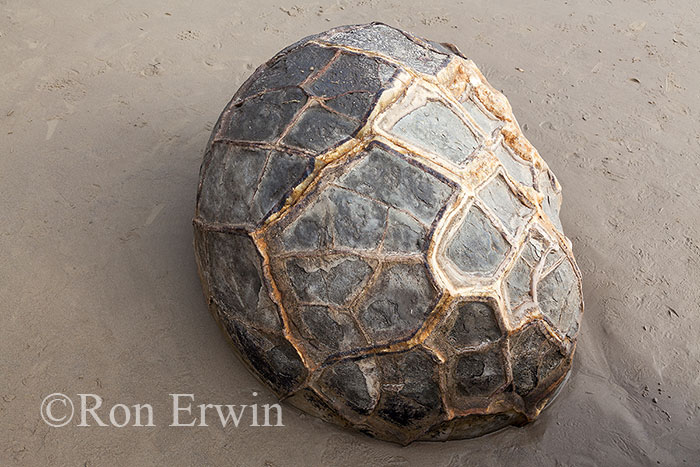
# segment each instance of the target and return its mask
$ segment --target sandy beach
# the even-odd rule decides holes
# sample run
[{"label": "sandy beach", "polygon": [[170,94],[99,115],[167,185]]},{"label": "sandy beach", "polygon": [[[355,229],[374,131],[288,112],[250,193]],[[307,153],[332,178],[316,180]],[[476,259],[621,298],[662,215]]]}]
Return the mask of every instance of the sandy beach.
[{"label": "sandy beach", "polygon": [[[607,1],[542,0],[527,2],[376,0],[226,2],[221,0],[190,2],[0,0],[0,375],[0,465],[215,465],[260,466],[316,465],[457,466],[465,465],[618,466],[700,464],[700,145],[700,5],[691,0]],[[332,426],[283,404],[283,426],[254,426],[248,419],[223,428],[214,410],[203,427],[199,404],[274,404],[274,395],[245,370],[207,310],[194,263],[191,222],[202,154],[217,116],[247,76],[281,48],[303,37],[338,25],[381,21],[433,40],[454,43],[509,100],[524,132],[557,175],[563,188],[562,222],[582,272],[586,307],[571,377],[553,404],[532,424],[472,440],[413,444],[405,448]],[[152,406],[153,426],[101,426],[90,416],[82,427],[78,416],[62,427],[51,427],[42,417],[42,401],[53,392],[68,395],[79,413],[80,393],[100,396],[103,406],[98,413],[106,423],[115,404]],[[192,405],[191,413],[180,412],[181,421],[196,420],[195,426],[173,426],[173,394],[190,394],[179,406]]]}]

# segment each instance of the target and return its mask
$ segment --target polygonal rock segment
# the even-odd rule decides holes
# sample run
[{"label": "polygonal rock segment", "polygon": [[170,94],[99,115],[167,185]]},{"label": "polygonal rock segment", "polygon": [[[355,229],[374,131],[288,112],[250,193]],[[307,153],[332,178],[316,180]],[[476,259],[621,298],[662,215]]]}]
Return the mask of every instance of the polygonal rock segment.
[{"label": "polygonal rock segment", "polygon": [[453,370],[453,375],[456,385],[458,396],[465,397],[486,397],[492,394],[504,385],[507,378],[507,374],[503,355],[500,348],[496,346],[480,352],[470,352],[462,354],[456,357],[456,361]]},{"label": "polygonal rock segment", "polygon": [[503,144],[499,144],[494,150],[494,154],[496,155],[503,166],[507,174],[515,181],[527,187],[534,188],[534,180],[532,172],[532,168],[530,163],[519,158],[506,149]]},{"label": "polygonal rock segment", "polygon": [[420,348],[416,348],[406,352],[397,354],[380,355],[376,357],[377,362],[381,369],[382,375],[381,379],[382,391],[380,401],[376,411],[377,416],[391,425],[401,428],[409,439],[403,441],[408,441],[438,421],[443,412],[442,401],[438,380],[437,364],[430,355]]},{"label": "polygonal rock segment", "polygon": [[389,209],[388,224],[384,240],[382,246],[382,250],[387,253],[398,253],[409,254],[423,252],[426,246],[427,229],[419,222],[414,218],[405,213],[393,209]]},{"label": "polygonal rock segment", "polygon": [[319,46],[314,44],[306,44],[277,55],[257,71],[242,88],[244,92],[241,97],[253,95],[266,90],[270,90],[299,85],[317,70],[323,68],[334,56],[337,49]]},{"label": "polygonal rock segment", "polygon": [[294,292],[298,300],[305,303],[324,304],[342,306],[363,287],[373,270],[371,266],[361,258],[353,256],[336,256],[330,257],[291,258],[286,261],[286,272]]},{"label": "polygonal rock segment", "polygon": [[332,248],[333,244],[334,231],[333,227],[334,217],[336,210],[326,193],[322,193],[319,197],[314,200],[310,205],[304,206],[301,214],[297,218],[284,228],[281,235],[281,240],[284,251],[304,251],[328,248]]},{"label": "polygonal rock segment", "polygon": [[496,316],[495,303],[488,301],[466,301],[458,304],[453,312],[455,315],[454,322],[447,336],[448,342],[455,348],[459,350],[467,348],[476,347],[490,343],[500,338],[502,334]]},{"label": "polygonal rock segment", "polygon": [[[335,310],[328,306],[316,305],[303,305],[298,307],[301,323],[299,327],[304,338],[308,344],[309,349],[317,358],[320,363],[331,355],[349,351],[367,346],[368,344],[362,335],[353,318],[347,313]],[[292,315],[296,323],[296,307],[287,309],[288,314]]]},{"label": "polygonal rock segment", "polygon": [[372,359],[363,359],[361,360],[346,360],[340,361],[326,368],[319,377],[318,384],[323,393],[331,402],[335,406],[350,419],[356,418],[370,414],[377,404],[380,394],[380,385],[378,371]]},{"label": "polygonal rock segment", "polygon": [[303,155],[272,150],[268,157],[268,161],[260,179],[257,189],[251,204],[252,217],[260,216],[265,217],[277,210],[286,199],[293,188],[303,181],[313,169],[314,164],[312,159]]},{"label": "polygonal rock segment", "polygon": [[435,101],[430,101],[424,105],[412,111],[400,119],[392,128],[392,133],[404,140],[414,145],[425,149],[444,158],[453,163],[458,165],[468,162],[473,151],[478,147],[479,143],[476,137],[465,123],[449,108],[445,104]]},{"label": "polygonal rock segment", "polygon": [[533,210],[522,202],[513,192],[510,187],[501,174],[498,174],[495,178],[479,191],[478,195],[484,203],[498,218],[506,228],[511,235],[515,234],[518,228],[524,225],[528,217],[532,214]]},{"label": "polygonal rock segment", "polygon": [[504,122],[498,119],[480,107],[473,101],[470,99],[466,99],[460,102],[467,112],[475,121],[484,134],[488,135],[492,135],[495,131],[503,126]]},{"label": "polygonal rock segment", "polygon": [[207,232],[202,237],[204,257],[200,257],[204,264],[204,273],[212,299],[217,303],[221,320],[233,322],[244,321],[255,327],[274,333],[282,331],[282,324],[277,307],[270,299],[263,277],[261,258],[251,238],[243,233],[229,233]]},{"label": "polygonal rock segment", "polygon": [[335,236],[335,245],[356,248],[372,249],[377,247],[381,239],[386,221],[387,213],[387,208],[375,201],[360,196],[348,190],[332,188],[329,192],[329,198],[335,208],[334,224]]},{"label": "polygonal rock segment", "polygon": [[324,98],[334,97],[348,92],[363,91],[375,93],[384,88],[398,68],[379,58],[360,54],[343,53],[319,76],[305,86],[313,95]]},{"label": "polygonal rock segment", "polygon": [[230,140],[273,143],[278,139],[297,113],[306,104],[307,96],[300,88],[284,88],[279,90],[271,91],[265,93],[234,104],[230,111],[230,119],[226,128],[224,128],[221,137]]},{"label": "polygonal rock segment", "polygon": [[447,246],[446,255],[459,269],[466,273],[485,274],[492,274],[503,260],[509,248],[503,236],[493,225],[483,212],[473,204],[456,233]]},{"label": "polygonal rock segment", "polygon": [[354,120],[360,121],[366,118],[376,102],[375,94],[365,91],[350,91],[324,101],[325,105],[329,108],[346,116]]},{"label": "polygonal rock segment", "polygon": [[439,295],[429,276],[426,265],[417,263],[404,263],[384,264],[377,279],[369,289],[365,292],[357,309],[357,314],[361,325],[373,344],[385,344],[390,342],[409,338],[421,327],[433,308]]},{"label": "polygonal rock segment", "polygon": [[336,187],[330,187],[321,193],[311,205],[304,208],[300,216],[287,226],[283,231],[282,240],[287,250],[312,250],[334,246],[347,248],[372,250],[379,246],[385,229],[388,208],[384,205],[345,189]]},{"label": "polygonal rock segment", "polygon": [[540,324],[533,323],[514,333],[510,339],[511,362],[513,375],[513,381],[516,393],[523,397],[528,397],[539,386],[542,391],[560,376],[561,371],[556,371],[566,360],[566,355],[553,343],[546,337]]},{"label": "polygonal rock segment", "polygon": [[382,202],[400,210],[406,211],[425,224],[430,225],[443,207],[454,190],[450,183],[429,172],[422,165],[409,163],[406,158],[393,151],[384,148],[378,145],[371,145],[369,150],[362,154],[360,162],[348,172],[336,180],[338,184]]},{"label": "polygonal rock segment", "polygon": [[542,208],[554,226],[561,232],[563,232],[563,228],[559,216],[559,212],[561,204],[561,194],[556,191],[556,188],[554,176],[547,169],[546,171],[541,172],[537,180],[538,182],[538,189],[544,196],[542,203]]},{"label": "polygonal rock segment", "polygon": [[256,183],[265,165],[268,150],[257,148],[250,148],[227,144],[213,144],[208,164],[204,170],[198,204],[198,215],[209,221],[227,223],[244,223],[250,221],[251,202],[256,190]]},{"label": "polygonal rock segment", "polygon": [[200,216],[207,221],[237,224],[251,223],[255,226],[259,225],[260,221],[279,208],[294,186],[301,182],[313,167],[313,160],[300,154],[244,147],[232,144],[214,144],[203,178],[202,187],[198,204]]},{"label": "polygonal rock segment", "polygon": [[225,324],[229,334],[242,354],[256,374],[280,396],[284,396],[299,386],[306,378],[308,371],[298,352],[289,341],[280,335],[263,332],[248,326],[237,320],[231,320]]},{"label": "polygonal rock segment", "polygon": [[402,31],[380,23],[373,23],[366,25],[353,26],[330,31],[327,35],[322,35],[319,39],[332,43],[377,53],[398,61],[419,72],[434,75],[447,65],[450,60],[450,55],[434,51],[422,45]]},{"label": "polygonal rock segment", "polygon": [[517,323],[522,316],[514,312],[515,310],[524,303],[532,300],[531,292],[532,288],[532,269],[527,263],[523,257],[519,257],[511,270],[506,277],[506,288],[511,312]]},{"label": "polygonal rock segment", "polygon": [[332,112],[319,105],[311,105],[303,112],[282,141],[283,144],[317,153],[325,152],[353,136],[360,127],[359,123],[337,113]]},{"label": "polygonal rock segment", "polygon": [[523,248],[520,255],[529,266],[536,267],[547,249],[549,242],[538,229],[532,228],[528,233],[528,235],[523,245]]},{"label": "polygonal rock segment", "polygon": [[328,107],[349,117],[356,120],[362,120],[368,115],[372,108],[379,92],[388,85],[397,68],[380,58],[356,54],[343,53],[318,77],[305,86],[312,94],[322,98]]},{"label": "polygonal rock segment", "polygon": [[541,270],[541,276],[544,276],[557,264],[566,256],[559,246],[554,245],[546,254]]},{"label": "polygonal rock segment", "polygon": [[539,281],[537,288],[537,300],[544,316],[559,330],[568,337],[572,337],[576,334],[582,306],[582,300],[579,288],[579,280],[570,261],[564,260],[556,269]]}]

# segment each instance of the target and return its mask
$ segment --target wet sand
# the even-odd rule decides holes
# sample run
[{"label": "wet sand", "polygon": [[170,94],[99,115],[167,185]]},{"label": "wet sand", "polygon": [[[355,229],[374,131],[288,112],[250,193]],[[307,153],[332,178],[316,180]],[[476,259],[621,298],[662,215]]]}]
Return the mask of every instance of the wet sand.
[{"label": "wet sand", "polygon": [[[700,184],[699,5],[691,0],[635,2],[631,1],[442,2],[351,0],[325,4],[302,1],[282,4],[265,0],[238,4],[216,0],[176,5],[172,2],[106,1],[27,2],[0,0],[0,304],[0,464],[5,465],[364,465],[697,465],[700,461],[700,288]],[[216,117],[245,78],[278,50],[304,36],[339,25],[379,20],[431,39],[455,43],[509,99],[524,132],[558,176],[565,193],[561,219],[583,273],[586,308],[572,376],[554,403],[531,425],[472,440],[416,444],[403,448],[337,428],[284,406],[284,427],[253,427],[245,418],[239,427],[222,428],[211,412],[207,427],[172,427],[171,393],[193,394],[192,407],[198,417],[197,404],[272,404],[275,398],[239,362],[206,309],[194,263],[191,221],[201,155]],[[154,427],[48,427],[38,413],[43,398],[54,392],[66,393],[78,404],[80,393],[100,395],[107,410],[115,404],[152,404]]]}]

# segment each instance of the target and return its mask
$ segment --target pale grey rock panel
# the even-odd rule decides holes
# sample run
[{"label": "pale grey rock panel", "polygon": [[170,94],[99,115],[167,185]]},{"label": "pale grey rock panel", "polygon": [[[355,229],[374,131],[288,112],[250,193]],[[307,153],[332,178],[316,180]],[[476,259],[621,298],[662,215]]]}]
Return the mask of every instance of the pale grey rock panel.
[{"label": "pale grey rock panel", "polygon": [[577,277],[570,261],[565,260],[553,271],[539,281],[537,292],[539,305],[544,315],[564,334],[572,338],[577,332],[582,299],[579,290]]},{"label": "pale grey rock panel", "polygon": [[458,165],[466,163],[479,144],[475,136],[463,121],[450,109],[441,102],[431,101],[403,117],[395,124],[391,131],[397,136],[412,144],[426,149]]},{"label": "pale grey rock panel", "polygon": [[460,269],[465,272],[487,274],[493,273],[504,258],[509,247],[502,235],[493,225],[481,210],[475,206],[472,206],[448,246],[446,252],[447,257]]},{"label": "pale grey rock panel", "polygon": [[494,149],[495,154],[505,169],[509,176],[519,183],[530,188],[534,187],[534,180],[531,167],[529,163],[525,161],[515,159],[513,155],[500,144]]},{"label": "pale grey rock panel", "polygon": [[501,174],[499,174],[483,188],[479,191],[478,195],[487,207],[489,207],[511,234],[515,233],[517,229],[523,225],[528,217],[532,214],[533,210],[522,202],[513,192]]},{"label": "pale grey rock panel", "polygon": [[516,309],[519,305],[531,298],[530,296],[531,290],[531,268],[521,256],[516,262],[513,268],[509,273],[506,279],[506,286],[511,309],[512,310]]},{"label": "pale grey rock panel", "polygon": [[461,102],[467,112],[476,122],[479,127],[488,135],[492,135],[496,129],[503,127],[503,122],[487,115],[470,99],[467,99]]},{"label": "pale grey rock panel", "polygon": [[338,114],[329,111],[318,105],[310,105],[302,114],[281,142],[286,145],[311,151],[317,153],[322,153],[350,138],[360,126],[358,123]]}]

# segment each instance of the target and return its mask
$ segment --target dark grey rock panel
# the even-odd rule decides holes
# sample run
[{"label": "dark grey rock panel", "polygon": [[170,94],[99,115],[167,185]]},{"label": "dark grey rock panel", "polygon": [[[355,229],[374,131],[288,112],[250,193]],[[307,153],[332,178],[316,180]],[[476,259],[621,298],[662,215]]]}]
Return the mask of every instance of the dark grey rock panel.
[{"label": "dark grey rock panel", "polygon": [[360,258],[352,256],[341,256],[333,258],[292,258],[286,261],[287,272],[293,289],[298,299],[303,302],[320,303],[341,306],[347,301],[349,297],[359,290],[372,272],[372,267]]},{"label": "dark grey rock panel", "polygon": [[321,97],[331,97],[352,91],[368,91],[375,94],[386,85],[397,69],[395,66],[375,57],[356,54],[344,53],[332,63],[324,73],[310,83],[307,87],[312,94]]},{"label": "dark grey rock panel", "polygon": [[198,206],[199,216],[208,221],[234,224],[259,221],[259,218],[251,218],[250,210],[258,179],[267,159],[267,150],[255,148],[247,148],[235,145],[223,144],[215,144],[212,149],[208,165],[203,175],[202,188],[199,198]]},{"label": "dark grey rock panel", "polygon": [[325,103],[328,107],[349,117],[356,120],[362,120],[366,117],[373,106],[375,99],[375,94],[365,91],[351,91],[325,101]]},{"label": "dark grey rock panel", "polygon": [[332,246],[346,248],[372,250],[378,247],[383,236],[387,215],[387,207],[379,203],[342,188],[330,187],[325,190],[309,206],[305,208],[302,214],[284,229],[282,239],[287,250],[312,250]]},{"label": "dark grey rock panel", "polygon": [[322,194],[308,206],[305,206],[301,215],[284,228],[281,237],[282,243],[285,251],[313,250],[332,247],[334,234],[333,229],[333,219],[335,210],[333,205],[325,194]]},{"label": "dark grey rock panel", "polygon": [[383,245],[383,251],[389,253],[403,253],[408,254],[422,252],[426,247],[426,242],[427,232],[424,226],[419,223],[416,219],[400,211],[393,209],[389,209],[388,225],[386,234]]},{"label": "dark grey rock panel", "polygon": [[565,359],[565,355],[549,340],[545,336],[536,323],[527,326],[513,335],[510,344],[512,369],[515,392],[524,397],[531,393],[540,383],[548,378],[552,373]]},{"label": "dark grey rock panel", "polygon": [[375,344],[384,343],[410,337],[416,330],[420,328],[432,310],[438,296],[438,292],[428,276],[428,272],[423,263],[407,264],[384,265],[376,282],[366,293],[358,310],[359,319],[366,332]]},{"label": "dark grey rock panel", "polygon": [[205,237],[207,255],[206,259],[209,288],[222,313],[222,318],[235,322],[243,320],[257,327],[271,331],[281,331],[282,323],[276,306],[271,300],[263,279],[262,262],[255,245],[248,235],[241,233],[228,233],[206,232]]},{"label": "dark grey rock panel", "polygon": [[313,161],[309,158],[299,154],[244,147],[234,144],[218,143],[213,146],[208,165],[205,171],[199,201],[199,216],[208,221],[235,224],[248,223],[256,227],[267,216],[279,208],[291,191],[312,169]]},{"label": "dark grey rock panel", "polygon": [[385,203],[395,208],[407,211],[429,226],[443,207],[454,190],[448,183],[426,171],[423,167],[409,163],[406,159],[398,154],[375,145],[370,148],[362,157],[358,165],[338,179],[337,183]]},{"label": "dark grey rock panel", "polygon": [[457,390],[460,395],[468,397],[475,396],[488,396],[505,384],[507,376],[503,358],[500,348],[495,347],[481,352],[471,352],[464,354],[458,356],[454,368],[454,376]]},{"label": "dark grey rock panel", "polygon": [[252,95],[267,90],[299,85],[317,70],[323,68],[333,57],[338,49],[318,46],[314,44],[307,44],[283,54],[276,56],[254,75],[253,79],[247,87],[242,97]]},{"label": "dark grey rock panel", "polygon": [[268,158],[267,163],[252,201],[250,219],[257,222],[277,210],[290,194],[292,189],[300,183],[313,169],[313,160],[303,155],[272,150]]},{"label": "dark grey rock panel", "polygon": [[230,324],[229,332],[238,346],[242,354],[249,362],[254,371],[276,392],[280,395],[285,395],[297,388],[306,378],[308,371],[295,348],[283,337],[262,332],[247,326],[239,321],[235,321]]},{"label": "dark grey rock panel", "polygon": [[328,191],[328,198],[333,205],[335,213],[334,218],[335,242],[336,247],[344,247],[364,249],[373,249],[378,247],[383,234],[387,216],[387,207],[376,202],[363,197],[344,189],[333,188]]},{"label": "dark grey rock panel", "polygon": [[452,327],[447,335],[447,339],[450,344],[458,350],[470,347],[478,346],[492,342],[500,338],[502,334],[495,315],[495,311],[491,302],[477,301],[471,301],[459,304],[454,312],[457,316]]},{"label": "dark grey rock panel", "polygon": [[324,370],[319,380],[319,384],[324,393],[335,396],[332,399],[339,401],[355,412],[360,415],[368,415],[374,408],[378,401],[379,388],[373,387],[373,380],[365,374],[361,366],[357,362],[350,360],[346,360],[337,363]]},{"label": "dark grey rock panel", "polygon": [[374,23],[354,27],[320,37],[320,39],[331,43],[348,46],[359,49],[378,53],[401,62],[419,72],[435,75],[450,62],[450,56],[445,54],[436,52],[420,45],[407,37],[403,32],[383,24]]},{"label": "dark grey rock panel", "polygon": [[419,349],[414,349],[404,353],[392,355],[383,355],[376,358],[382,370],[382,380],[383,390],[377,412],[379,417],[397,426],[411,428],[432,423],[443,412],[439,387],[437,380],[436,364],[428,354]]},{"label": "dark grey rock panel", "polygon": [[272,143],[276,141],[293,118],[306,102],[308,96],[299,88],[286,88],[279,90],[271,91],[236,104],[232,107],[230,120],[221,137],[232,140],[237,140]]},{"label": "dark grey rock panel", "polygon": [[367,343],[351,316],[343,312],[334,312],[328,306],[310,305],[300,307],[301,321],[308,332],[304,333],[310,344],[316,347],[326,357],[334,353],[353,350],[365,347]]}]

